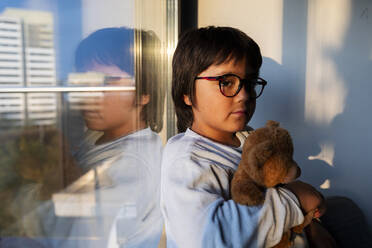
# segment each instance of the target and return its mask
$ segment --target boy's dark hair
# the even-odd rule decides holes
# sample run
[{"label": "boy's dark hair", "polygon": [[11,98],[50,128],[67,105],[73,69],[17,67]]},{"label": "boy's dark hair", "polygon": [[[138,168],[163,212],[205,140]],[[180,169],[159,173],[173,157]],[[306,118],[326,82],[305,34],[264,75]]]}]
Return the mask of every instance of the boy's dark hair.
[{"label": "boy's dark hair", "polygon": [[120,28],[106,28],[95,31],[86,38],[80,42],[75,53],[75,67],[78,72],[85,72],[92,68],[94,64],[109,65],[114,65],[131,76],[135,76],[137,100],[143,95],[149,95],[150,99],[149,103],[145,105],[140,116],[153,131],[160,132],[163,125],[163,114],[164,94],[163,85],[160,79],[162,74],[161,67],[161,45],[160,41],[154,32],[126,28],[121,26]]},{"label": "boy's dark hair", "polygon": [[262,58],[259,47],[252,39],[243,32],[235,28],[227,27],[218,27],[211,26],[203,28],[191,30],[184,33],[180,38],[173,57],[172,66],[173,71],[172,78],[172,96],[175,106],[177,118],[177,127],[179,132],[183,132],[193,124],[193,115],[191,106],[186,105],[184,101],[184,95],[189,97],[193,106],[195,103],[195,78],[210,66],[214,64],[218,65],[230,60],[241,61],[239,60],[246,59],[246,73],[253,77],[257,77],[262,63]]}]

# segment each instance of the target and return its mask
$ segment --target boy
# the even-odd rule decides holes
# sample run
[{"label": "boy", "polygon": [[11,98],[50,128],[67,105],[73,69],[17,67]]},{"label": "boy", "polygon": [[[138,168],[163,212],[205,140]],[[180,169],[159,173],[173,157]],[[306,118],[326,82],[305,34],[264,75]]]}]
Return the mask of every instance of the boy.
[{"label": "boy", "polygon": [[[283,232],[303,222],[303,216],[300,206],[308,211],[322,204],[322,196],[308,185],[298,182],[293,186],[294,192],[299,198],[300,202],[292,192],[283,188],[267,189],[264,205],[249,207],[237,204],[231,200],[229,188],[232,176],[238,165],[241,157],[242,145],[247,134],[246,127],[255,110],[256,98],[260,96],[266,83],[259,75],[262,59],[258,45],[244,33],[236,29],[227,27],[208,27],[186,32],[180,39],[173,58],[173,71],[172,94],[176,109],[178,130],[182,132],[169,140],[164,150],[162,163],[161,206],[166,228],[168,247],[272,247],[280,241]],[[307,242],[303,239],[296,239],[296,246],[305,247]]]}]

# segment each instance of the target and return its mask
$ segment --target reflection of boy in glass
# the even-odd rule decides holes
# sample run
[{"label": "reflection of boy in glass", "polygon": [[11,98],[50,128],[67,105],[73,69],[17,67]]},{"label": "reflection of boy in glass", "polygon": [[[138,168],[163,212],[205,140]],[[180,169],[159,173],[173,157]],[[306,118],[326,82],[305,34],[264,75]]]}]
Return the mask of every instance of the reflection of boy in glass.
[{"label": "reflection of boy in glass", "polygon": [[[160,237],[162,226],[162,220],[159,208],[160,163],[162,146],[159,136],[155,133],[162,129],[162,113],[163,107],[161,85],[159,81],[160,65],[157,59],[160,43],[155,35],[151,32],[140,31],[124,28],[106,28],[94,32],[81,42],[77,48],[75,63],[77,71],[82,72],[93,71],[103,73],[109,78],[108,85],[113,86],[136,86],[136,91],[117,91],[105,92],[83,111],[84,120],[89,130],[75,157],[80,167],[86,172],[94,169],[96,173],[94,184],[96,204],[96,218],[93,224],[102,228],[102,235],[105,241],[110,245],[126,247],[157,247]],[[91,227],[75,223],[70,234],[90,231]],[[138,51],[136,60],[137,72],[134,80],[134,51]],[[134,44],[134,37],[138,37],[138,44]]]},{"label": "reflection of boy in glass", "polygon": [[82,72],[92,71],[104,73],[111,78],[109,84],[115,86],[136,86],[137,92],[137,97],[135,97],[134,92],[127,92],[119,94],[118,92],[106,93],[101,102],[100,111],[88,111],[84,112],[84,117],[88,128],[99,131],[103,131],[103,134],[98,143],[103,143],[148,126],[153,130],[157,132],[161,130],[162,126],[162,118],[161,114],[162,106],[159,78],[160,70],[156,60],[157,56],[156,51],[160,45],[155,35],[151,32],[137,31],[140,43],[135,49],[142,52],[141,58],[137,58],[137,69],[142,70],[137,75],[136,80],[133,80],[134,72],[134,31],[126,28],[107,28],[96,31],[81,42],[78,47],[76,52],[75,65],[77,71]]}]

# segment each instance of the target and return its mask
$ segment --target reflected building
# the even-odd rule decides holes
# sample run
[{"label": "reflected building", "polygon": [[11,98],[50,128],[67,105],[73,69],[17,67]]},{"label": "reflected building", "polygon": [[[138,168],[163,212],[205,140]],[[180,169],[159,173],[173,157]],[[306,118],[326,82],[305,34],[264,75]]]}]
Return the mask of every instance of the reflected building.
[{"label": "reflected building", "polygon": [[[52,14],[48,12],[27,10],[11,8],[7,8],[0,16],[0,87],[34,87],[57,86],[54,43],[53,20]],[[57,97],[56,93],[0,93],[0,110],[1,126],[4,127],[27,125],[52,125],[57,123]]]}]

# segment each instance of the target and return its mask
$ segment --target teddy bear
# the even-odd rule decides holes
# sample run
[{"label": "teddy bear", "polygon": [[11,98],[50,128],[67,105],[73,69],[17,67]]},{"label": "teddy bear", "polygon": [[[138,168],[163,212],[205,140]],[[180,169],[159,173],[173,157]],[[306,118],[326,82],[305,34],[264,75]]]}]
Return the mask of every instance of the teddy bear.
[{"label": "teddy bear", "polygon": [[[231,195],[233,200],[239,204],[251,206],[259,205],[264,202],[266,188],[274,187],[278,185],[285,184],[293,181],[300,176],[301,171],[297,164],[293,159],[293,145],[291,137],[288,131],[280,127],[278,122],[269,120],[264,127],[252,131],[247,137],[243,146],[241,161],[235,173],[231,182]],[[301,233],[306,226],[310,223],[314,215],[314,210],[306,214],[304,222],[300,225],[295,227],[284,233],[280,242],[275,248],[291,247],[292,243],[293,232],[297,233]]]}]

